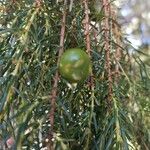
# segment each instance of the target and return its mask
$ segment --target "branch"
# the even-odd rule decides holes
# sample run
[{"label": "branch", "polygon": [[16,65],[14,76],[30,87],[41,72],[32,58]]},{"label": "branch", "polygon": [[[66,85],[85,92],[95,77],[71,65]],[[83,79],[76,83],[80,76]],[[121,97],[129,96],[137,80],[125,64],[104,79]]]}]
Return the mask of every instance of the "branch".
[{"label": "branch", "polygon": [[40,7],[41,5],[41,0],[35,0],[36,6],[36,7]]},{"label": "branch", "polygon": [[84,35],[85,33],[86,42],[86,46],[87,50],[86,50],[89,55],[90,55],[91,50],[90,41],[89,27],[89,11],[88,4],[88,0],[83,0],[84,5],[85,9],[85,20],[84,18],[83,23],[85,30]]},{"label": "branch", "polygon": [[[121,42],[122,44],[121,39],[121,32],[120,25],[119,27],[116,23],[112,22],[113,23],[113,27],[114,31],[113,29],[114,35],[116,42],[119,46],[116,47],[115,58],[116,62],[115,69],[115,80],[116,86],[118,84],[120,73],[119,68],[119,64],[121,57],[121,47],[120,49],[121,45]],[[112,16],[113,20],[116,20],[117,16],[116,18],[116,12],[114,11],[112,11]]]},{"label": "branch", "polygon": [[103,5],[104,9],[105,18],[104,21],[105,30],[104,31],[105,43],[106,59],[106,68],[108,76],[108,103],[110,103],[112,99],[112,78],[111,69],[111,65],[110,50],[109,35],[110,30],[109,25],[109,13],[110,9],[109,0],[102,0]]},{"label": "branch", "polygon": [[[83,0],[85,11],[85,19],[83,20],[83,24],[85,29],[85,33],[86,45],[86,50],[89,56],[90,58],[91,56],[91,47],[90,34],[89,25],[90,27],[89,23],[90,25],[89,16],[89,11],[88,4],[88,0]],[[91,128],[92,121],[94,109],[94,83],[93,74],[91,71],[90,83],[89,81],[89,86],[91,89],[91,109],[89,117],[89,119],[88,124],[90,130]],[[91,137],[91,133],[92,132],[88,133],[86,141],[86,145],[84,149],[88,149],[89,147],[89,142]]]},{"label": "branch", "polygon": [[[53,132],[54,126],[54,119],[55,107],[57,106],[55,106],[57,95],[57,90],[59,78],[59,74],[57,70],[56,73],[54,77],[54,81],[53,88],[51,92],[51,98],[50,102],[51,104],[51,108],[49,116],[51,128],[50,131],[50,141],[49,146],[48,144],[50,150],[53,150],[53,146],[54,130]],[[64,9],[63,14],[61,27],[60,42],[60,47],[58,56],[57,65],[58,65],[60,61],[60,57],[62,54],[64,50],[64,41],[65,31],[66,15],[66,2],[68,1],[64,0]]]},{"label": "branch", "polygon": [[[85,11],[85,19],[83,21],[84,28],[85,30],[84,35],[85,33],[86,45],[86,50],[90,58],[91,56],[91,44],[90,35],[90,31],[89,26],[90,28],[89,12],[88,4],[88,0],[83,0]],[[90,89],[94,89],[94,85],[93,74],[91,71],[91,76],[89,86],[92,88]]]}]

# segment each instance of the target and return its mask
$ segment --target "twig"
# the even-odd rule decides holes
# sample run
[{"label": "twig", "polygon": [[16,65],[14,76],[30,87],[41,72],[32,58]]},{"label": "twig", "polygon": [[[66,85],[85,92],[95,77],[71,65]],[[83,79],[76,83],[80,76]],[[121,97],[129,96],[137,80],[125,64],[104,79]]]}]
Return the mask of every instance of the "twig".
[{"label": "twig", "polygon": [[69,11],[71,12],[72,11],[73,3],[74,0],[70,0]]},{"label": "twig", "polygon": [[[116,84],[117,84],[119,80],[118,79],[120,75],[119,67],[118,62],[120,62],[121,56],[121,49],[122,48],[118,47],[121,46],[121,32],[119,26],[116,25],[118,24],[114,24],[113,28],[114,26],[114,35],[116,39],[116,42],[119,46],[118,46],[117,46],[115,54],[115,58],[116,62],[115,71],[116,72],[115,75],[115,80]],[[116,20],[116,14],[117,13],[113,12],[112,16],[114,16],[114,20]]]},{"label": "twig", "polygon": [[36,7],[40,7],[41,5],[41,0],[35,0],[36,4]]},{"label": "twig", "polygon": [[110,8],[109,1],[107,0],[102,0],[103,5],[104,9],[105,18],[104,21],[105,31],[104,29],[105,43],[106,59],[106,68],[108,76],[108,103],[111,103],[112,97],[112,81],[111,66],[110,51],[109,35],[109,30],[110,32],[109,25],[109,14]]},{"label": "twig", "polygon": [[112,32],[114,36],[115,43],[118,43],[116,44],[115,45],[116,50],[114,55],[116,63],[115,66],[115,70],[114,79],[116,86],[117,86],[119,79],[120,73],[119,68],[119,64],[121,57],[121,43],[122,45],[121,38],[121,31],[120,26],[117,21],[116,11],[114,7],[113,9],[110,10],[110,15],[112,19],[111,18],[112,28]]},{"label": "twig", "polygon": [[[83,0],[85,11],[85,19],[83,20],[83,24],[85,29],[85,33],[86,45],[86,50],[89,56],[90,58],[91,56],[91,47],[90,34],[89,23],[90,25],[89,16],[89,11],[88,4],[88,0]],[[89,122],[88,123],[89,129],[91,129],[91,124],[93,116],[94,108],[94,85],[93,74],[91,70],[91,75],[90,79],[89,86],[91,90],[91,110],[89,118]],[[91,132],[90,132],[87,137],[86,144],[86,145],[84,149],[85,150],[89,148],[89,143],[91,135]]]},{"label": "twig", "polygon": [[[57,90],[59,78],[59,74],[57,70],[56,73],[54,77],[54,81],[53,88],[51,92],[51,99],[50,101],[51,105],[50,116],[49,116],[51,128],[50,131],[50,138],[49,149],[52,150],[53,150],[53,146],[54,130],[53,132],[54,124],[54,119],[55,107],[57,106],[55,106],[57,95]],[[67,1],[65,0],[64,1],[64,8],[62,20],[61,30],[60,39],[60,47],[58,57],[57,63],[59,64],[60,60],[60,56],[61,56],[64,50],[64,42],[65,30],[66,14],[66,5]]]},{"label": "twig", "polygon": [[98,42],[97,38],[98,34],[97,30],[93,28],[93,32],[94,36],[95,45],[96,47]]},{"label": "twig", "polygon": [[[85,33],[86,45],[86,50],[90,58],[91,56],[91,44],[90,35],[90,31],[89,26],[90,28],[89,12],[88,4],[88,0],[83,0],[85,11],[85,19],[83,21],[84,28],[85,30],[84,35]],[[89,84],[92,90],[93,86],[94,88],[93,74],[91,71],[90,83]]]},{"label": "twig", "polygon": [[85,9],[85,19],[83,20],[83,24],[85,29],[85,33],[83,34],[85,34],[86,42],[86,46],[87,50],[86,50],[89,55],[90,55],[91,50],[90,41],[89,25],[89,11],[88,4],[88,0],[83,0],[84,5]]}]

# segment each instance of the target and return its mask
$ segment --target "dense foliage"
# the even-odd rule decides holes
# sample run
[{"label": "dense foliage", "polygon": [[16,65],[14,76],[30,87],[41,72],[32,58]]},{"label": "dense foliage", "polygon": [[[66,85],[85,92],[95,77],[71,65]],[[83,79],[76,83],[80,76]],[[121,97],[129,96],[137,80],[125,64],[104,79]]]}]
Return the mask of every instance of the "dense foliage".
[{"label": "dense foliage", "polygon": [[[112,90],[111,97],[108,96],[109,92],[108,86],[108,74],[106,66],[106,52],[104,47],[105,41],[104,35],[106,30],[103,30],[105,14],[101,3],[99,3],[100,12],[94,6],[95,0],[89,2],[91,23],[90,21],[91,55],[92,69],[94,86],[91,89],[90,82],[90,78],[83,83],[78,85],[75,89],[71,89],[63,78],[60,77],[58,82],[54,123],[54,148],[63,150],[72,149],[99,150],[122,149],[126,150],[131,149],[135,149],[148,150],[150,140],[148,130],[150,101],[149,103],[150,91],[150,71],[149,66],[142,62],[139,55],[146,55],[141,52],[135,52],[131,56],[129,51],[131,46],[125,39],[123,35],[120,36],[119,44],[117,40],[116,35],[113,30],[114,26],[119,26],[111,15],[109,21],[110,30],[109,35],[110,57],[112,84]],[[53,89],[54,78],[57,68],[58,53],[60,48],[60,35],[62,15],[64,10],[64,2],[61,0],[57,1],[47,0],[40,1],[26,0],[6,0],[0,2],[1,11],[0,22],[1,25],[0,30],[0,94],[0,141],[3,147],[5,142],[12,136],[15,142],[14,149],[40,149],[47,146],[50,131],[49,114],[51,107],[51,96],[50,94]],[[65,36],[64,49],[77,47],[86,50],[86,45],[83,21],[85,17],[84,9],[82,1],[76,0],[72,5],[70,0],[66,7],[67,14],[65,26],[66,27]],[[116,51],[119,47],[120,53],[120,59],[117,59]],[[117,73],[116,71],[117,66],[119,68]]]}]

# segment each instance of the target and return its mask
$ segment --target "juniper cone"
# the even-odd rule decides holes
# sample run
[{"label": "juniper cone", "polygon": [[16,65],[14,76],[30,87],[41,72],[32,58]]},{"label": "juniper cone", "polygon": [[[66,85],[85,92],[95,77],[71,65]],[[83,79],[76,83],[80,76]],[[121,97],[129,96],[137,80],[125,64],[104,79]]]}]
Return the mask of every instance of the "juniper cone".
[{"label": "juniper cone", "polygon": [[82,50],[77,48],[73,48],[73,49],[66,50],[62,56],[61,56],[59,64],[59,71],[63,78],[64,77],[68,82],[73,83],[83,82],[89,76],[91,68],[91,64],[90,59],[88,55],[85,51]]}]

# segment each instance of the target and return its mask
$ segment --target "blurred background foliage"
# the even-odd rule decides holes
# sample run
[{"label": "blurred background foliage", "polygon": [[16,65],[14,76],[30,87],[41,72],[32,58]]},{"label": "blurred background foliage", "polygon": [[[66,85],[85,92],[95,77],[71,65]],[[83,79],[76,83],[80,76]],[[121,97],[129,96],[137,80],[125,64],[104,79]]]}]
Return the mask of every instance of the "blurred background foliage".
[{"label": "blurred background foliage", "polygon": [[[111,105],[107,102],[108,96],[108,86],[107,71],[105,67],[106,59],[105,60],[106,53],[104,48],[105,38],[104,40],[103,21],[105,16],[101,0],[91,0],[89,2],[91,25],[90,35],[91,39],[92,56],[91,60],[93,65],[94,89],[93,92],[89,87],[89,79],[82,85],[78,85],[74,91],[67,86],[65,79],[60,78],[58,85],[58,90],[56,104],[54,131],[54,149],[63,150],[74,149],[97,150],[137,150],[148,150],[150,146],[150,115],[150,56],[150,3],[146,0],[129,0],[117,1],[111,2],[112,7],[117,11],[117,16],[114,21],[110,15],[110,30],[111,66],[113,82],[112,84],[113,90]],[[0,3],[0,149],[6,149],[7,146],[11,149],[30,149],[34,150],[43,149],[47,147],[50,126],[49,119],[49,112],[51,108],[50,99],[51,101],[50,93],[53,87],[53,80],[57,67],[58,52],[60,48],[59,44],[62,14],[64,6],[63,0],[51,1],[53,0],[42,0],[38,7],[37,1],[31,0],[2,0]],[[85,15],[82,1],[77,0],[75,1],[68,0],[64,49],[78,47],[86,50],[86,45],[84,37],[84,31],[83,20]],[[119,22],[122,31],[120,36],[121,42],[117,44],[112,25],[115,22]],[[119,65],[120,76],[116,80],[113,74],[114,68]],[[116,61],[115,51],[119,47],[122,55],[120,60]],[[12,145],[7,142],[12,136],[14,140]]]}]

